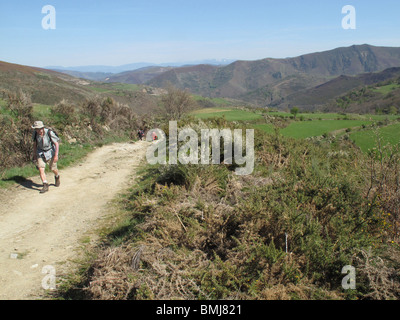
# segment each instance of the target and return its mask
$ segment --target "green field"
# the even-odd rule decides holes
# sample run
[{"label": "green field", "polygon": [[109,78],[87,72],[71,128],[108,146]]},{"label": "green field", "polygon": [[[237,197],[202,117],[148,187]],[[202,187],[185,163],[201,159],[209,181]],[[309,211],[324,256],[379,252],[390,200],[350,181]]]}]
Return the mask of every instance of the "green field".
[{"label": "green field", "polygon": [[262,115],[249,111],[237,109],[221,109],[214,108],[210,109],[205,109],[197,110],[192,113],[196,118],[203,119],[207,119],[215,117],[225,117],[226,120],[231,121],[250,121],[255,120],[262,119]]},{"label": "green field", "polygon": [[307,138],[315,136],[319,136],[330,133],[332,132],[349,128],[361,127],[363,125],[368,125],[372,124],[372,121],[354,120],[315,120],[310,122],[308,121],[293,122],[287,127],[281,130],[281,133],[285,136],[296,138]]},{"label": "green field", "polygon": [[381,93],[386,95],[392,91],[397,89],[400,88],[400,85],[398,84],[391,84],[383,86],[374,88],[373,91]]},{"label": "green field", "polygon": [[258,129],[267,133],[273,133],[274,131],[274,126],[271,124],[263,124],[259,125],[253,125],[252,128],[254,129]]},{"label": "green field", "polygon": [[[321,136],[329,133],[350,128],[360,127],[363,125],[369,125],[373,122],[370,121],[352,120],[316,120],[312,121],[303,121],[293,122],[287,127],[281,130],[282,135],[289,137],[297,138],[301,139],[306,138],[317,136]],[[259,129],[265,132],[269,133],[273,133],[273,126],[270,124],[266,124],[264,125],[255,125],[254,128]]]},{"label": "green field", "polygon": [[133,84],[112,83],[103,83],[105,84],[100,84],[96,86],[88,86],[88,88],[96,92],[103,93],[110,93],[119,95],[123,94],[119,91],[135,92],[140,90],[140,86]]},{"label": "green field", "polygon": [[[360,147],[362,151],[366,152],[376,146],[377,139],[378,137],[376,133],[372,130],[365,130],[361,131],[355,132],[350,135],[351,139]],[[392,125],[378,129],[378,135],[380,135],[383,141],[383,145],[387,145],[389,143],[393,145],[396,145],[400,143],[400,123]]]},{"label": "green field", "polygon": [[[192,113],[195,117],[203,119],[215,117],[220,117],[225,116],[228,121],[228,116],[233,119],[232,121],[261,119],[264,115],[274,117],[294,118],[292,114],[287,112],[274,111],[270,112],[251,111],[229,108],[207,108],[205,109],[197,110]],[[309,120],[307,119],[316,120],[366,120],[370,121],[372,120],[376,121],[395,120],[399,118],[399,115],[388,115],[360,114],[329,113],[297,113],[297,119]],[[243,115],[244,119],[241,118]]]},{"label": "green field", "polygon": [[230,104],[231,103],[227,100],[223,98],[205,98],[201,96],[197,95],[193,95],[194,100],[197,101],[208,101],[215,105],[216,106],[226,106]]},{"label": "green field", "polygon": [[[332,120],[340,118],[341,119],[345,118],[345,115],[336,113],[297,113],[297,118],[303,117],[305,119],[315,119],[328,120]],[[268,112],[267,115],[275,117],[293,117],[293,114],[286,112]]]},{"label": "green field", "polygon": [[34,104],[33,107],[33,112],[34,116],[38,119],[46,118],[50,116],[51,112],[52,106],[40,104]]},{"label": "green field", "polygon": [[[39,119],[43,117],[47,117],[49,116],[51,112],[52,106],[48,105],[40,104],[35,104],[37,103],[33,104],[33,114],[35,117]],[[0,114],[5,115],[10,115],[10,111],[8,110],[6,110],[6,106],[7,102],[4,100],[0,98]]]},{"label": "green field", "polygon": [[[350,138],[365,152],[376,145],[376,139],[375,134],[372,129],[360,129],[370,126],[374,123],[379,122],[387,122],[397,120],[400,116],[390,115],[374,115],[368,114],[364,115],[354,114],[324,113],[303,113],[297,115],[298,120],[301,115],[305,119],[310,119],[313,121],[293,121],[285,128],[280,130],[281,134],[285,136],[300,139],[307,138],[335,133],[340,134],[346,131],[350,132]],[[294,115],[284,112],[273,112],[263,113],[259,111],[256,112],[238,109],[228,108],[209,108],[205,109],[197,110],[192,113],[196,118],[205,119],[224,116],[227,121],[255,121],[251,128],[258,129],[267,133],[274,133],[274,128],[273,124],[260,124],[260,120],[263,119],[263,115],[288,118]],[[400,135],[400,124],[394,124],[378,129],[384,142],[394,144],[399,143]]]},{"label": "green field", "polygon": [[[390,120],[395,120],[400,117],[397,115],[378,115],[366,114],[362,115],[358,114],[350,114],[328,113],[300,113],[296,115],[298,119],[302,117],[305,120],[309,119],[316,120],[341,120],[339,119],[346,120],[375,120],[379,121]],[[278,117],[290,117],[294,116],[290,113],[284,112],[268,112],[267,115]]]}]

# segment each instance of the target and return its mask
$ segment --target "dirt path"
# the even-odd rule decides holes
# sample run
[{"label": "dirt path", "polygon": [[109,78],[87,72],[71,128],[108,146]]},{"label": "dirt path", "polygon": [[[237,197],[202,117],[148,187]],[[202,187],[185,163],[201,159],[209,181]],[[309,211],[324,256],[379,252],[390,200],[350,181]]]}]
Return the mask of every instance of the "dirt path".
[{"label": "dirt path", "polygon": [[[50,184],[50,191],[44,195],[38,193],[41,188],[41,182],[39,177],[35,177],[3,193],[0,198],[0,300],[12,300],[35,299],[40,298],[45,292],[43,286],[52,287],[53,275],[62,274],[67,270],[70,260],[76,257],[82,238],[89,232],[94,230],[109,213],[107,206],[135,177],[135,169],[145,161],[147,142],[136,142],[138,143],[115,144],[97,149],[93,152],[81,163],[73,167],[60,171],[61,181],[61,188],[55,188],[53,174],[48,174],[48,180]],[[47,274],[42,272],[47,270]]]}]

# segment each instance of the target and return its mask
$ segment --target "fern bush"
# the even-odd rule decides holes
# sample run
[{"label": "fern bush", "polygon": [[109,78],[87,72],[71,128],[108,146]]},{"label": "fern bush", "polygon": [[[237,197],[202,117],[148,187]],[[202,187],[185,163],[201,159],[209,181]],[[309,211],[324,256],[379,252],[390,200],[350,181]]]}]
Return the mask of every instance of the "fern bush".
[{"label": "fern bush", "polygon": [[[125,226],[115,232],[124,241],[117,241],[117,248],[132,248],[124,251],[127,256],[124,271],[119,277],[100,257],[94,265],[95,272],[108,279],[127,279],[128,285],[121,286],[120,282],[107,282],[110,290],[99,296],[100,288],[96,286],[96,278],[88,278],[89,287],[83,286],[88,298],[106,298],[118,288],[124,288],[116,296],[131,299],[357,299],[398,298],[400,280],[394,271],[399,265],[399,247],[387,241],[387,235],[382,229],[381,204],[373,203],[368,195],[368,168],[364,162],[369,160],[349,143],[344,141],[338,146],[289,139],[275,134],[260,134],[256,135],[256,171],[250,176],[237,176],[225,165],[156,166],[148,168],[143,174],[143,179],[120,203],[131,216],[130,228]],[[348,264],[357,268],[357,290],[346,291],[341,287],[343,276],[340,271]],[[129,267],[129,257],[139,246],[143,249],[137,270]],[[385,287],[380,289],[376,276],[382,277]],[[370,261],[374,261],[376,267],[371,266]],[[394,286],[387,287],[391,280]]]}]

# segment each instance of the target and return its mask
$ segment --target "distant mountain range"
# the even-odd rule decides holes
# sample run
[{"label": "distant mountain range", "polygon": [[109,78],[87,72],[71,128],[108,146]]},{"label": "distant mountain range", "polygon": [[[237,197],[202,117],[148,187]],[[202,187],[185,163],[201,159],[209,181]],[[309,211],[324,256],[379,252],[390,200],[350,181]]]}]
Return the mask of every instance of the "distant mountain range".
[{"label": "distant mountain range", "polygon": [[[272,106],[281,107],[296,104],[295,100],[286,99],[292,95],[316,87],[343,75],[352,76],[366,73],[377,72],[394,67],[400,67],[400,48],[388,47],[377,47],[369,45],[355,45],[350,47],[340,48],[328,51],[309,54],[293,58],[279,59],[266,59],[254,61],[238,61],[222,67],[204,65],[176,68],[163,73],[150,80],[148,84],[158,88],[168,82],[179,88],[187,88],[193,93],[211,97],[225,97],[238,99],[264,106]],[[344,92],[336,92],[340,94]]]},{"label": "distant mountain range", "polygon": [[350,47],[339,48],[327,51],[308,54],[293,58],[277,59],[268,58],[254,61],[235,61],[227,65],[207,63],[196,64],[177,67],[171,65],[165,66],[145,66],[138,64],[127,65],[120,68],[138,68],[133,70],[115,73],[116,69],[90,69],[97,72],[91,72],[89,67],[77,71],[65,70],[61,73],[44,69],[21,66],[0,62],[0,88],[25,88],[34,95],[39,93],[42,100],[51,103],[61,96],[74,100],[93,94],[93,90],[82,84],[85,80],[77,78],[89,79],[105,83],[118,83],[141,84],[152,87],[164,87],[167,83],[205,97],[219,97],[235,99],[258,106],[285,109],[295,106],[310,110],[329,105],[338,98],[357,88],[400,77],[400,48],[392,47],[379,47],[368,45],[355,45]]},{"label": "distant mountain range", "polygon": [[[122,66],[116,68],[132,70],[112,74],[118,69],[94,67],[81,67],[80,72],[74,71],[61,71],[77,77],[104,82],[117,82],[135,84],[144,84],[155,87],[164,87],[168,82],[179,88],[187,89],[193,93],[208,97],[220,97],[236,99],[262,106],[271,106],[281,108],[289,107],[296,104],[306,108],[314,107],[326,102],[328,97],[332,98],[344,93],[341,89],[347,88],[349,84],[343,85],[344,77],[333,82],[337,85],[330,84],[324,87],[324,84],[341,76],[354,76],[362,74],[379,72],[392,67],[400,67],[400,48],[390,47],[378,47],[365,44],[339,48],[327,51],[308,54],[293,58],[277,59],[268,58],[254,61],[236,61],[226,64],[230,61],[201,61],[197,64],[193,62],[186,65],[177,67],[172,64],[142,67],[147,63],[142,63]],[[328,96],[324,95],[321,88],[330,87]],[[106,70],[109,73],[98,73]],[[90,70],[99,72],[84,72]]]},{"label": "distant mountain range", "polygon": [[140,63],[136,63],[117,66],[94,65],[82,66],[67,67],[59,66],[48,66],[44,68],[57,71],[71,71],[85,73],[106,73],[113,74],[122,72],[126,71],[130,71],[145,67],[155,65],[151,63],[142,62]]},{"label": "distant mountain range", "polygon": [[163,63],[159,64],[147,62],[143,62],[128,64],[117,66],[94,65],[84,66],[67,67],[59,66],[48,66],[43,68],[47,69],[62,72],[68,73],[72,72],[72,73],[84,75],[88,73],[101,74],[109,75],[114,74],[150,67],[179,67],[191,65],[205,64],[216,65],[226,65],[231,63],[235,61],[230,59],[210,59],[206,60],[185,62],[179,62]]}]

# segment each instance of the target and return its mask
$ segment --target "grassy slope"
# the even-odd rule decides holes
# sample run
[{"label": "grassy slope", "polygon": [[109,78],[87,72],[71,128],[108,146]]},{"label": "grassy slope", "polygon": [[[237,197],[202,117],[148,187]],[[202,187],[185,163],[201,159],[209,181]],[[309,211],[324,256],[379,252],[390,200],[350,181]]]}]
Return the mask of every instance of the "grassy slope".
[{"label": "grassy slope", "polygon": [[372,123],[368,121],[354,120],[314,120],[316,121],[308,122],[301,121],[299,122],[294,122],[280,132],[285,136],[297,138],[306,138],[316,136],[318,136],[338,130],[349,128],[360,127],[363,125],[368,125]]},{"label": "grassy slope", "polygon": [[[331,120],[344,120],[348,119],[355,120],[373,120],[382,121],[386,119],[391,120],[395,120],[400,116],[396,115],[387,115],[365,114],[355,114],[347,113],[349,114],[339,113],[298,113],[297,118],[303,117],[304,119]],[[268,115],[275,116],[288,117],[292,117],[292,114],[285,112],[268,112]]]},{"label": "grassy slope", "polygon": [[[393,121],[398,119],[399,115],[375,115],[367,114],[363,115],[355,114],[323,113],[300,113],[297,117],[313,121],[299,121],[293,122],[287,127],[280,130],[284,136],[302,139],[315,136],[319,136],[340,130],[360,128],[362,125],[368,126],[378,121]],[[238,110],[226,108],[210,108],[198,110],[192,113],[197,119],[209,119],[215,117],[224,117],[229,121],[250,121],[263,119],[260,112],[256,113],[244,110]],[[349,137],[364,151],[374,146],[375,142],[374,135],[371,128],[362,132],[352,133]],[[384,135],[384,139],[394,144],[399,138],[398,124],[386,129],[381,129]],[[259,129],[267,133],[274,133],[273,124],[253,124],[251,127],[255,129]],[[289,118],[294,116],[292,114],[284,112],[267,112],[266,116]]]},{"label": "grassy slope", "polygon": [[[229,65],[217,69],[209,67],[205,70],[199,66],[178,68],[162,74],[149,82],[155,86],[162,86],[164,82],[169,81],[176,87],[188,89],[204,96],[222,96],[232,98],[242,98],[249,102],[257,102],[261,104],[281,101],[280,97],[285,97],[299,90],[318,85],[329,79],[345,74],[350,75],[363,74],[361,73],[380,71],[390,67],[397,67],[399,63],[399,48],[380,48],[366,45],[347,47],[285,59],[265,59],[254,61],[237,61]],[[347,91],[340,91],[336,94],[339,94]],[[294,78],[301,78],[297,82]],[[316,98],[321,97],[317,93]],[[311,95],[305,95],[306,99]]]},{"label": "grassy slope", "polygon": [[253,130],[254,129],[258,129],[266,133],[272,133],[274,132],[274,128],[272,124],[263,124],[259,125],[252,125]]},{"label": "grassy slope", "polygon": [[107,94],[118,94],[118,91],[128,91],[135,92],[140,90],[140,86],[133,84],[113,83],[94,83],[87,87],[96,92]]},{"label": "grassy slope", "polygon": [[[372,130],[362,130],[364,131],[355,132],[350,135],[350,138],[360,147],[362,151],[367,152],[371,149],[375,147],[377,142],[377,137],[376,133]],[[384,145],[390,144],[395,146],[400,144],[400,124],[394,124],[389,126],[378,129],[378,135],[381,136],[383,144]]]},{"label": "grassy slope", "polygon": [[196,118],[203,119],[207,119],[213,117],[225,117],[226,120],[231,121],[249,121],[253,120],[262,119],[262,115],[254,113],[248,111],[240,110],[229,109],[225,111],[222,111],[218,110],[217,112],[211,111],[199,111],[195,113],[194,114]]},{"label": "grassy slope", "polygon": [[380,93],[384,95],[386,95],[395,90],[400,88],[400,85],[397,83],[393,83],[391,84],[390,84],[374,88],[373,91]]},{"label": "grassy slope", "polygon": [[33,103],[54,104],[59,102],[63,99],[66,99],[72,102],[77,102],[89,97],[93,97],[95,95],[86,86],[79,84],[79,80],[57,72],[2,62],[0,60],[0,75],[1,79],[0,84],[0,90],[9,90],[13,91],[17,88],[22,90],[31,96]]},{"label": "grassy slope", "polygon": [[[147,167],[143,172],[143,178],[126,193],[119,203],[124,219],[105,235],[104,250],[100,250],[96,259],[90,263],[90,273],[86,273],[73,290],[65,290],[63,297],[67,299],[83,293],[85,299],[333,299],[361,299],[373,291],[368,276],[371,267],[364,264],[363,256],[369,249],[373,257],[383,257],[385,262],[379,268],[400,265],[387,255],[398,250],[398,245],[392,242],[392,219],[396,204],[392,197],[386,197],[383,192],[379,197],[365,198],[368,185],[369,159],[347,141],[336,144],[323,143],[315,144],[302,139],[296,139],[274,134],[260,134],[255,137],[256,165],[253,175],[240,177],[233,175],[234,166],[206,166],[188,165]],[[341,287],[342,267],[350,264],[357,268],[357,289],[346,291]],[[316,121],[335,130],[344,124],[361,124],[350,120],[327,121]],[[225,128],[232,127],[232,123],[219,119],[205,122],[210,128],[217,123]],[[305,131],[314,122],[293,122]],[[386,287],[384,295],[399,295],[399,290]],[[138,271],[132,271],[132,256],[138,257]]]}]

